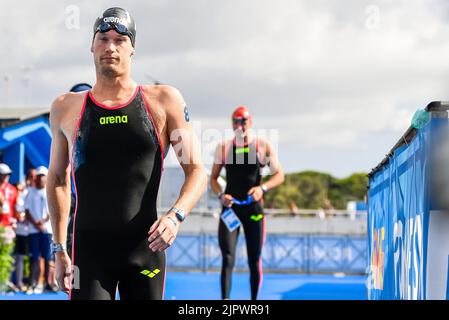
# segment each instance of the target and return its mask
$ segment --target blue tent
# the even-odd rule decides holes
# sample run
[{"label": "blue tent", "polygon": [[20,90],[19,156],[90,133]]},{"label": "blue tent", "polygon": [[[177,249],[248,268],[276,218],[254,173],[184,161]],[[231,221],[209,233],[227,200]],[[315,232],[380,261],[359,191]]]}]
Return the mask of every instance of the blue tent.
[{"label": "blue tent", "polygon": [[49,109],[17,109],[4,109],[0,110],[0,161],[9,165],[13,172],[10,179],[10,183],[16,183],[25,179],[26,172],[29,168],[43,165],[48,167],[50,155],[51,133],[49,123]]}]

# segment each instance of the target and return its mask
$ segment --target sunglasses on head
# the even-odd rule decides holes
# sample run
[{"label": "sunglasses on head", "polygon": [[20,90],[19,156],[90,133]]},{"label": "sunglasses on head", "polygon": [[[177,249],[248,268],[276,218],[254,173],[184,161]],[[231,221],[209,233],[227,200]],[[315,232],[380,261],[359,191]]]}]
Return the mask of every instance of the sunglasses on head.
[{"label": "sunglasses on head", "polygon": [[114,30],[118,32],[119,34],[126,35],[131,37],[131,34],[126,26],[121,24],[117,24],[111,23],[103,22],[97,27],[96,31],[98,31],[102,33],[110,31],[110,30]]},{"label": "sunglasses on head", "polygon": [[234,124],[242,124],[242,125],[246,124],[249,119],[245,118],[233,118],[232,120]]}]

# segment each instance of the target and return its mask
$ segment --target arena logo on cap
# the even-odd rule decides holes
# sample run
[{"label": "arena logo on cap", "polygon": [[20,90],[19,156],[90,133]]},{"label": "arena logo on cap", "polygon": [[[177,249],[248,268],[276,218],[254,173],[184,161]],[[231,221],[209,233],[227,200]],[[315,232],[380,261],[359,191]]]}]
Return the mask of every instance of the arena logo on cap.
[{"label": "arena logo on cap", "polygon": [[130,21],[126,21],[129,19],[127,19],[116,17],[106,17],[102,20],[106,23],[111,23],[109,22],[121,24],[123,25],[125,25]]}]

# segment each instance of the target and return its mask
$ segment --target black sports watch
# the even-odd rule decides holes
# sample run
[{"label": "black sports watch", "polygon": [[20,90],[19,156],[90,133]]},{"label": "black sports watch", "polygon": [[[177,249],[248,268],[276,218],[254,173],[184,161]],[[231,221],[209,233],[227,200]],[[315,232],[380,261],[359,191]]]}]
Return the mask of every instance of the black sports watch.
[{"label": "black sports watch", "polygon": [[54,255],[54,253],[67,251],[67,249],[65,245],[60,243],[51,243],[51,251]]},{"label": "black sports watch", "polygon": [[172,211],[175,212],[177,218],[179,222],[183,222],[185,220],[186,214],[185,216],[185,211],[183,209],[179,209],[175,207],[173,207],[168,211]]},{"label": "black sports watch", "polygon": [[268,191],[268,186],[267,188],[266,184],[262,184],[261,187],[261,188],[264,194],[265,193]]}]

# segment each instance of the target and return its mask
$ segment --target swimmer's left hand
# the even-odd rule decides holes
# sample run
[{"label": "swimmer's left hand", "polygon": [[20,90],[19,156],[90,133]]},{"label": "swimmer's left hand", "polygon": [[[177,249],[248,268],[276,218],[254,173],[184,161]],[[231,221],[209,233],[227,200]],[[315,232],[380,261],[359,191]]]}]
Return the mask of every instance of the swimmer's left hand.
[{"label": "swimmer's left hand", "polygon": [[155,222],[151,227],[148,233],[149,235],[148,240],[150,244],[149,247],[153,252],[161,252],[163,251],[173,244],[179,229],[180,224],[176,217],[170,214],[162,217]]},{"label": "swimmer's left hand", "polygon": [[248,195],[252,195],[253,200],[257,202],[257,201],[261,200],[263,195],[263,191],[261,187],[260,186],[256,186],[254,187],[253,187],[248,191]]}]

